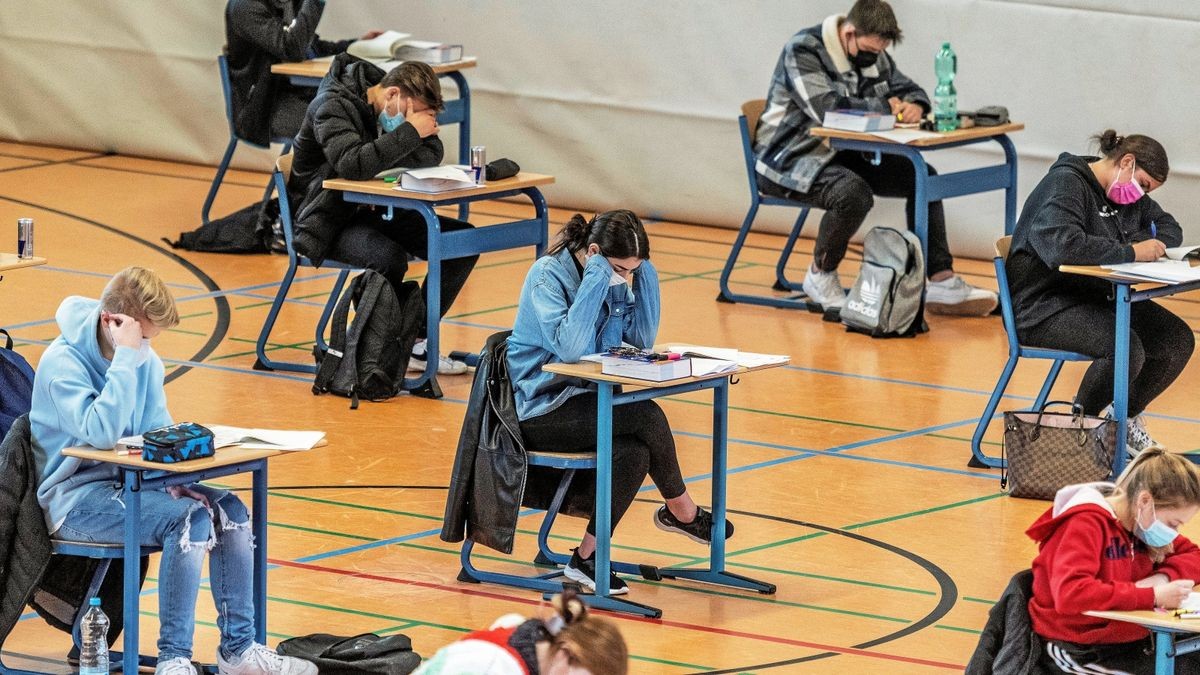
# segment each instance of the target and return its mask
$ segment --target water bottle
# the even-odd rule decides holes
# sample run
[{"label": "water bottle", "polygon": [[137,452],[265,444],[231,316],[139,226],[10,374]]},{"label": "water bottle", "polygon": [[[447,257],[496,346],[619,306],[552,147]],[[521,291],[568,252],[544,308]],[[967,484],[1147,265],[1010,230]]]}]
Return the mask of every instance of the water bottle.
[{"label": "water bottle", "polygon": [[953,81],[956,74],[957,58],[949,42],[945,42],[935,58],[935,70],[938,80],[934,95],[934,113],[937,132],[954,131],[959,125],[956,90]]},{"label": "water bottle", "polygon": [[79,675],[109,675],[109,658],[107,636],[110,621],[100,607],[100,600],[97,596],[89,600],[89,608],[83,618],[81,626],[81,646],[79,662]]}]

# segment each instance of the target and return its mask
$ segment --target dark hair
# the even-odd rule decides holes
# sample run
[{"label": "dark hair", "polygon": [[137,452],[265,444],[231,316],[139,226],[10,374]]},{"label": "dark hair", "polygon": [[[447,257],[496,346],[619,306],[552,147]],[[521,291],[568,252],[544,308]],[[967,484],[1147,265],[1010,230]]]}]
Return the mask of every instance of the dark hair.
[{"label": "dark hair", "polygon": [[566,650],[571,665],[578,665],[597,675],[625,675],[628,671],[628,648],[620,632],[612,622],[590,615],[585,605],[573,590],[564,590],[563,594],[554,596],[552,603],[557,615],[552,621],[557,625],[552,631],[551,655]]},{"label": "dark hair", "polygon": [[589,222],[580,214],[573,215],[559,232],[548,254],[553,255],[565,249],[572,252],[576,252],[594,243],[598,245],[603,255],[615,258],[630,258],[649,259],[650,253],[648,238],[643,225],[639,219],[631,210],[619,209],[596,214]]},{"label": "dark hair", "polygon": [[1136,134],[1125,136],[1119,136],[1115,130],[1108,129],[1100,134],[1093,136],[1093,140],[1098,141],[1100,151],[1106,159],[1117,161],[1126,154],[1133,154],[1136,162],[1147,174],[1160,183],[1165,182],[1169,173],[1169,164],[1166,152],[1162,145],[1154,139],[1144,135]]},{"label": "dark hair", "polygon": [[382,88],[398,87],[404,95],[417,98],[423,101],[433,109],[440,112],[444,107],[439,79],[432,69],[428,64],[417,61],[407,61],[397,66],[387,73],[379,83]]},{"label": "dark hair", "polygon": [[857,0],[847,15],[846,20],[854,26],[860,36],[877,35],[898,45],[902,40],[902,33],[892,7],[883,0]]}]

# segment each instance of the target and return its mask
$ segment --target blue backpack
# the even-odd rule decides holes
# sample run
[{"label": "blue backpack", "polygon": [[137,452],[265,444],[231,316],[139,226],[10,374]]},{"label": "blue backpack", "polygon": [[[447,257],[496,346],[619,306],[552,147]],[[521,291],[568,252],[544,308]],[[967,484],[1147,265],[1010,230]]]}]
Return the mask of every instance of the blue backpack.
[{"label": "blue backpack", "polygon": [[13,350],[13,342],[7,331],[0,329],[0,333],[4,336],[5,345],[0,350],[0,437],[5,436],[17,417],[30,412],[34,377],[34,371],[26,359]]}]

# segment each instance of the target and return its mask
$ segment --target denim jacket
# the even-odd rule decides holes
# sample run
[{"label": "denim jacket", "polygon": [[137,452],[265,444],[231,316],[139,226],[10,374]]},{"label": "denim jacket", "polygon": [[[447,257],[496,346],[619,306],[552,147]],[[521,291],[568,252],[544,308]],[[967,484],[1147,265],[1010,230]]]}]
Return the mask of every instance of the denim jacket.
[{"label": "denim jacket", "polygon": [[571,252],[565,249],[554,255],[543,256],[534,263],[523,284],[513,331],[508,341],[507,361],[514,391],[519,419],[523,420],[549,413],[571,397],[595,388],[584,380],[544,372],[541,367],[549,363],[576,363],[584,355],[596,353],[625,342],[640,348],[648,348],[654,344],[660,317],[659,276],[650,261],[644,260],[633,275],[633,284],[609,285],[613,271],[604,255],[594,255],[589,258],[581,278]]}]

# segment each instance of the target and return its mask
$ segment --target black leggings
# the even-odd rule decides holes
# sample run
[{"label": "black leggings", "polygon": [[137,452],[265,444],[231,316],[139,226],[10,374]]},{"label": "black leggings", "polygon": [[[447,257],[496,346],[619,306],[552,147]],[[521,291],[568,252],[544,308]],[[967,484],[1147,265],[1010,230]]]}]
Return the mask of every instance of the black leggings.
[{"label": "black leggings", "polygon": [[[614,529],[635,498],[648,472],[664,499],[680,497],[686,491],[668,421],[662,409],[654,401],[640,401],[618,406],[613,411],[613,436],[612,525]],[[597,393],[586,393],[572,397],[551,412],[519,422],[527,449],[551,452],[594,452],[597,426]],[[587,533],[595,535],[595,517],[594,512],[587,526]]]},{"label": "black leggings", "polygon": [[[1095,415],[1102,411],[1113,399],[1115,336],[1115,308],[1109,304],[1081,304],[1062,310],[1031,328],[1017,330],[1022,345],[1075,351],[1095,358],[1080,384],[1076,399],[1086,414]],[[1186,322],[1151,300],[1132,303],[1129,342],[1129,387],[1128,410],[1130,416],[1138,415],[1179,376],[1189,360],[1195,345],[1194,335]]]},{"label": "black leggings", "polygon": [[[1084,672],[1093,673],[1107,672],[1134,675],[1153,675],[1155,671],[1155,660],[1153,644],[1149,638],[1134,642],[1121,644],[1106,644],[1088,645],[1054,640],[1048,641],[1040,656],[1040,664],[1051,672],[1079,673]],[[1200,653],[1192,653],[1175,657],[1175,672],[1180,675],[1197,675],[1200,671]]]}]

